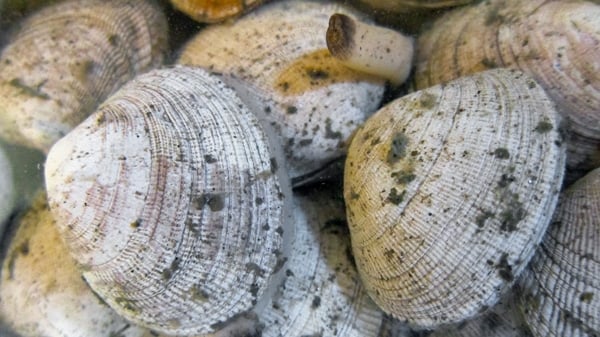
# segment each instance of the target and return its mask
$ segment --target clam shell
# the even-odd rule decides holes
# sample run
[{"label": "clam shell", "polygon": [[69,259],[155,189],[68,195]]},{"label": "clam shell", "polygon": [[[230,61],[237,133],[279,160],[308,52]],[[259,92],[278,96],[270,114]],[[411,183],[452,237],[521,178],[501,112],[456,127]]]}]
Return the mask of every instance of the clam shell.
[{"label": "clam shell", "polygon": [[53,146],[46,161],[45,174],[50,207],[57,219],[57,224],[74,257],[84,267],[83,275],[94,291],[122,316],[136,323],[167,334],[188,335],[215,332],[254,308],[259,311],[270,298],[269,284],[278,280],[287,255],[286,238],[292,234],[288,219],[289,181],[282,170],[277,169],[276,153],[258,121],[233,92],[217,78],[198,68],[179,67],[149,72],[131,81],[100,106],[96,112]]},{"label": "clam shell", "polygon": [[600,169],[595,169],[566,190],[561,194],[559,204],[547,233],[530,265],[524,273],[519,283],[522,292],[521,305],[526,319],[535,336],[600,336],[600,224],[599,220],[600,204]]},{"label": "clam shell", "polygon": [[312,336],[331,337],[336,336],[359,337],[377,336],[382,323],[383,313],[371,300],[362,286],[351,256],[349,234],[346,227],[344,207],[341,192],[330,188],[326,189],[319,188],[294,194],[294,211],[295,235],[291,254],[287,264],[285,282],[278,288],[271,305],[259,318],[265,326],[262,337],[289,337]]},{"label": "clam shell", "polygon": [[16,332],[25,337],[101,337],[111,336],[132,337],[151,337],[150,331],[131,325],[98,298],[85,283],[75,262],[69,254],[56,229],[53,218],[47,207],[45,194],[40,194],[31,207],[18,222],[18,228],[7,250],[3,264],[0,285],[0,318]]},{"label": "clam shell", "polygon": [[359,272],[369,294],[383,310],[415,327],[431,329],[445,323],[460,322],[495,304],[525,267],[546,228],[556,203],[564,169],[564,148],[557,128],[559,117],[553,105],[542,89],[530,78],[516,70],[497,69],[422,90],[398,99],[387,105],[370,118],[354,137],[349,149],[344,176],[344,190],[353,250]]},{"label": "clam shell", "polygon": [[203,30],[190,41],[181,52],[178,63],[203,67],[225,75],[247,104],[255,111],[264,113],[266,121],[273,124],[280,135],[289,164],[290,176],[297,177],[312,172],[344,154],[346,142],[351,134],[378,106],[383,95],[384,81],[345,67],[329,54],[325,39],[325,34],[331,14],[338,12],[360,19],[359,14],[339,4],[302,1],[284,1],[263,6],[258,10],[245,16],[232,25],[216,25]]},{"label": "clam shell", "polygon": [[15,200],[15,193],[12,170],[12,166],[5,152],[1,146],[0,149],[0,238],[3,236],[5,223],[12,212]]},{"label": "clam shell", "polygon": [[590,155],[600,147],[600,47],[600,6],[584,1],[541,1],[496,0],[483,2],[476,6],[460,8],[437,20],[431,29],[418,38],[417,47],[416,85],[419,89],[494,67],[509,67],[521,70],[535,78],[547,92],[568,122],[568,130],[573,133],[568,142],[568,165],[571,169],[581,165],[591,168],[587,163]]},{"label": "clam shell", "polygon": [[23,22],[19,31],[3,51],[0,57],[0,135],[9,141],[37,148],[47,153],[51,145],[92,112],[100,102],[131,78],[161,64],[166,47],[166,20],[158,6],[153,1],[127,0],[80,0],[59,3],[40,10]]},{"label": "clam shell", "polygon": [[170,0],[171,4],[176,8],[195,20],[201,22],[207,22],[211,23],[222,21],[236,17],[261,4],[264,0],[221,0],[217,1],[213,0]]},{"label": "clam shell", "polygon": [[420,10],[436,10],[463,5],[475,2],[474,0],[355,0],[375,10],[389,11],[394,12],[410,12]]}]

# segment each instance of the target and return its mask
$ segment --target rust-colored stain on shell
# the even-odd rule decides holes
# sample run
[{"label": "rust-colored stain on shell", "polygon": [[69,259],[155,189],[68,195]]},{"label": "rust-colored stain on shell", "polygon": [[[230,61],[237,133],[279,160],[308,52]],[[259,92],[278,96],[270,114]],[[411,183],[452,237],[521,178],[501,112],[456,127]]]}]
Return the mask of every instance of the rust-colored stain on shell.
[{"label": "rust-colored stain on shell", "polygon": [[262,3],[262,0],[171,0],[171,3],[178,9],[197,21],[204,22],[218,22],[240,15],[246,11]]},{"label": "rust-colored stain on shell", "polygon": [[327,49],[318,49],[313,52],[305,54],[295,60],[287,67],[282,70],[276,78],[275,86],[283,95],[299,95],[306,92],[337,83],[344,82],[350,82],[369,81],[370,77],[374,82],[376,79],[370,75],[346,67],[332,56]]}]

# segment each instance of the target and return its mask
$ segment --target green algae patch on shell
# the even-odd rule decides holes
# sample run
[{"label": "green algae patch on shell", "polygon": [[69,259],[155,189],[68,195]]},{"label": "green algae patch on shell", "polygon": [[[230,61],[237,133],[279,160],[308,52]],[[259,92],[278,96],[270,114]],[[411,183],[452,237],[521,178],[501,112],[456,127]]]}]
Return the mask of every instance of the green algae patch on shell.
[{"label": "green algae patch on shell", "polygon": [[[559,116],[546,94],[538,87],[529,87],[530,78],[516,70],[497,69],[422,90],[398,99],[385,106],[369,119],[353,138],[345,165],[344,190],[353,250],[359,273],[370,295],[385,311],[415,327],[434,328],[441,324],[458,322],[475,315],[484,308],[492,306],[514,282],[530,259],[546,228],[556,203],[565,165],[565,150],[558,131],[553,129],[543,133],[533,131],[541,120],[559,125]],[[433,104],[421,104],[423,95]],[[405,179],[398,180],[398,172],[404,172]]]}]

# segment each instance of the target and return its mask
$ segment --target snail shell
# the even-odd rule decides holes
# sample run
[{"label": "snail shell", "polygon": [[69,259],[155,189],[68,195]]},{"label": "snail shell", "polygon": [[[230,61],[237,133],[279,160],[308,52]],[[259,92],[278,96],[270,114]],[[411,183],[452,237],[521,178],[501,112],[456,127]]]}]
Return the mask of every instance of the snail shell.
[{"label": "snail shell", "polygon": [[519,71],[496,69],[422,90],[398,99],[387,105],[370,118],[354,137],[349,149],[344,176],[344,190],[353,250],[360,276],[373,300],[386,312],[414,327],[431,329],[445,323],[460,322],[495,304],[525,267],[546,228],[555,205],[564,170],[564,150],[558,130],[559,117],[553,105],[539,85]]},{"label": "snail shell", "polygon": [[266,5],[236,21],[234,25],[215,25],[201,31],[184,48],[177,63],[203,67],[225,75],[246,103],[255,111],[265,112],[266,121],[273,124],[280,135],[289,164],[290,176],[294,178],[311,172],[345,154],[345,145],[350,135],[378,106],[383,95],[384,81],[348,68],[333,58],[328,51],[324,36],[332,13],[342,13],[358,19],[361,15],[339,4],[304,1],[284,1]]},{"label": "snail shell", "polygon": [[75,262],[69,254],[57,231],[52,216],[47,207],[45,194],[41,194],[23,217],[19,221],[17,230],[8,248],[2,269],[2,278],[0,284],[0,317],[16,332],[25,337],[100,337],[112,336],[133,337],[151,337],[150,331],[132,325],[119,316],[109,307],[98,299],[83,280]]},{"label": "snail shell", "polygon": [[519,283],[522,292],[521,305],[527,322],[535,336],[600,336],[600,224],[598,215],[600,211],[600,169],[595,169],[579,180],[561,194],[559,204],[547,233],[531,263],[524,273]]},{"label": "snail shell", "polygon": [[51,145],[92,112],[100,102],[131,78],[161,64],[166,47],[166,20],[158,6],[151,1],[127,0],[80,0],[59,3],[40,10],[23,22],[18,33],[4,49],[0,58],[0,135],[9,141],[36,148],[47,152]]},{"label": "snail shell", "polygon": [[244,13],[261,4],[264,0],[221,0],[217,1],[211,0],[170,0],[171,4],[176,8],[195,20],[201,22],[206,22],[213,23],[236,17]]},{"label": "snail shell", "polygon": [[230,89],[217,78],[198,68],[178,67],[149,72],[134,79],[103,103],[96,112],[53,146],[47,157],[45,173],[50,208],[57,219],[57,224],[73,256],[83,267],[83,276],[98,295],[122,316],[140,325],[168,334],[188,336],[216,331],[253,309],[260,310],[270,298],[269,285],[280,278],[289,247],[285,243],[292,231],[288,221],[289,180],[277,166],[276,152],[256,118]]},{"label": "snail shell", "polygon": [[13,180],[12,167],[8,157],[2,147],[0,147],[0,237],[2,237],[4,232],[5,223],[10,215],[12,213],[15,199],[15,192]]},{"label": "snail shell", "polygon": [[415,76],[416,85],[419,89],[494,67],[508,67],[520,69],[534,78],[545,89],[567,121],[571,135],[568,140],[568,167],[573,168],[583,165],[590,169],[588,164],[589,156],[600,148],[600,50],[600,6],[584,1],[541,1],[496,0],[482,2],[478,5],[458,9],[437,20],[431,29],[420,36],[417,42],[417,64]]},{"label": "snail shell", "polygon": [[262,333],[262,337],[291,337],[312,336],[331,337],[336,336],[359,337],[378,336],[383,314],[368,296],[362,286],[357,272],[350,257],[350,242],[345,220],[344,205],[340,192],[331,188],[325,189],[320,188],[294,193],[294,213],[295,235],[290,256],[287,264],[285,282],[278,288],[271,305],[260,317],[265,327]]}]

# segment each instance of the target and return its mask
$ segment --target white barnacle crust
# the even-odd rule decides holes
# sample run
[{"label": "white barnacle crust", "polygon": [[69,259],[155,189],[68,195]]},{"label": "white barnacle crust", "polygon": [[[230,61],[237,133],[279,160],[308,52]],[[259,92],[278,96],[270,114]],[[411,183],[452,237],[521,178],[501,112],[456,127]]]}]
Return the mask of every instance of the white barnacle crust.
[{"label": "white barnacle crust", "polygon": [[398,85],[404,82],[410,73],[412,67],[413,51],[413,39],[391,29],[358,21],[347,15],[336,13],[331,16],[326,34],[326,41],[330,53],[348,67],[387,79],[394,85]]},{"label": "white barnacle crust", "polygon": [[100,106],[98,110],[53,147],[49,153],[45,169],[49,204],[61,233],[75,258],[84,267],[83,275],[94,291],[125,318],[165,334],[190,335],[216,332],[242,316],[262,309],[273,291],[287,258],[288,240],[293,231],[288,222],[289,179],[277,164],[281,159],[256,118],[229,87],[216,77],[199,68],[177,67],[147,73],[130,82]]}]

